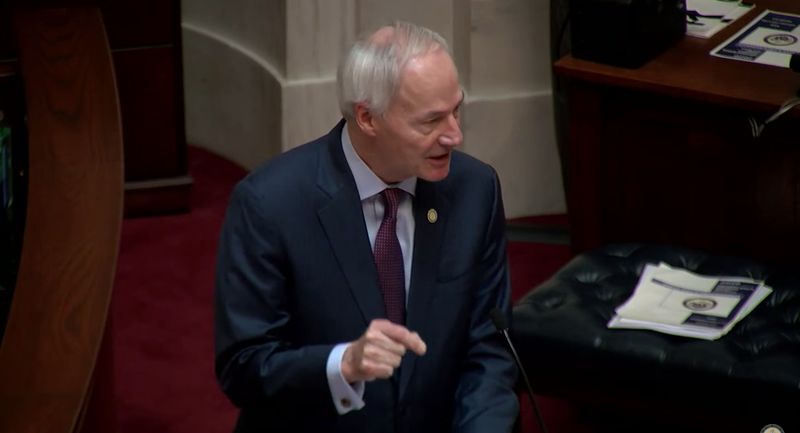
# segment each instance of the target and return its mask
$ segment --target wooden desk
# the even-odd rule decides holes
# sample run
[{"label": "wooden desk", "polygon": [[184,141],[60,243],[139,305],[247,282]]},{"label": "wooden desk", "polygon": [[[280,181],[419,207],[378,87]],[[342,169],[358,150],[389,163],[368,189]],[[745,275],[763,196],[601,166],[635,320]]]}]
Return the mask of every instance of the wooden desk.
[{"label": "wooden desk", "polygon": [[798,212],[798,171],[800,164],[800,110],[796,109],[768,126],[760,138],[753,138],[748,118],[764,121],[800,89],[800,74],[784,69],[713,57],[708,53],[766,9],[784,12],[800,12],[800,4],[793,0],[764,0],[751,12],[708,41],[689,37],[650,63],[637,70],[623,69],[565,57],[556,63],[553,72],[567,78],[570,103],[569,209],[574,254],[607,243],[625,241],[674,243],[721,252],[738,254],[775,263],[796,263],[800,256],[800,216]]},{"label": "wooden desk", "polygon": [[[12,27],[21,57],[13,68],[0,66],[0,75],[10,71],[18,75],[0,81],[0,107],[19,107],[23,94],[26,111],[7,110],[9,124],[25,136],[16,147],[14,182],[13,231],[22,238],[19,253],[9,253],[19,259],[16,272],[11,272],[13,300],[0,347],[0,432],[105,433],[114,431],[112,333],[107,333],[123,216],[124,158],[121,115],[113,61],[100,11],[95,8],[64,8],[15,14]],[[20,126],[27,116],[27,128]]]}]

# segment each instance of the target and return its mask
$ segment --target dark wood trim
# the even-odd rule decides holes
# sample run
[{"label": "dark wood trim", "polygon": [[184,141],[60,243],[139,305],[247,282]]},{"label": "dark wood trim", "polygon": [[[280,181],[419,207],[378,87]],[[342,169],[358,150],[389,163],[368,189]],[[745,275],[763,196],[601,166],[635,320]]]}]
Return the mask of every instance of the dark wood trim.
[{"label": "dark wood trim", "polygon": [[191,190],[193,181],[190,175],[171,178],[125,183],[125,217],[132,217],[150,215],[180,213],[189,211],[190,207]]},{"label": "dark wood trim", "polygon": [[506,222],[506,234],[509,241],[538,243],[542,244],[561,245],[570,245],[570,229],[567,227],[548,225],[518,223],[514,222]]},{"label": "dark wood trim", "polygon": [[[21,11],[14,15],[13,26],[20,53],[20,71],[23,77],[28,119],[29,175],[24,239],[13,301],[0,352],[0,433],[37,432],[69,433],[80,430],[106,325],[114,283],[122,223],[124,171],[121,120],[113,64],[101,14],[96,8],[61,8],[41,11]],[[94,398],[109,399],[110,395],[98,395],[95,390]]]},{"label": "dark wood trim", "polygon": [[14,61],[15,62],[0,62],[0,77],[5,76],[12,75],[16,75],[19,71],[19,66],[18,62]]}]

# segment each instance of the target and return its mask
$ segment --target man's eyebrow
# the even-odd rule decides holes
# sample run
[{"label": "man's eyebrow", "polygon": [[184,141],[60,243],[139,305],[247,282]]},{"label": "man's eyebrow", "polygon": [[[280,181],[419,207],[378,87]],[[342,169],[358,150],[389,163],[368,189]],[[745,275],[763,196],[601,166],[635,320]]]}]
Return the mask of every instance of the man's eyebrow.
[{"label": "man's eyebrow", "polygon": [[[422,117],[423,119],[427,119],[439,117],[448,114],[450,111],[433,110],[426,113]],[[462,88],[461,94],[461,98],[457,104],[456,109],[460,108],[463,103],[465,99],[465,93]]]}]

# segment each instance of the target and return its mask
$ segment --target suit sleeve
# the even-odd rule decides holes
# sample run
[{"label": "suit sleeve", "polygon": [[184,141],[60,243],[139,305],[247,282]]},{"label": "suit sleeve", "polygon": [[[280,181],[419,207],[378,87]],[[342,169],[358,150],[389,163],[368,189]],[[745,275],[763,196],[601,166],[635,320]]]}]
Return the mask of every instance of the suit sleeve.
[{"label": "suit sleeve", "polygon": [[470,346],[462,365],[462,371],[454,403],[455,410],[453,426],[453,432],[511,432],[519,413],[519,401],[514,389],[518,373],[516,366],[502,335],[497,332],[488,315],[493,308],[501,308],[510,324],[511,312],[510,287],[505,234],[505,218],[499,180],[494,172],[492,202],[492,213],[487,230],[483,255],[480,264],[481,270],[470,321]]},{"label": "suit sleeve", "polygon": [[281,233],[271,221],[268,209],[276,205],[260,197],[248,180],[243,180],[234,189],[221,231],[218,251],[215,287],[215,372],[221,388],[234,405],[286,413],[296,412],[298,407],[317,416],[337,416],[327,379],[326,366],[334,345],[298,346],[291,343],[291,318],[289,287],[291,277]]}]

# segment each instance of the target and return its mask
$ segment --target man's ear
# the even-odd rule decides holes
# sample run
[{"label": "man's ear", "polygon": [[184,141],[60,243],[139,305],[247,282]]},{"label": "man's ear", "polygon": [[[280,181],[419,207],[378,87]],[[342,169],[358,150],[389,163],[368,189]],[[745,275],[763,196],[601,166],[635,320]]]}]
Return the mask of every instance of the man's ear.
[{"label": "man's ear", "polygon": [[355,104],[354,110],[355,120],[362,132],[369,136],[375,136],[377,127],[375,123],[375,118],[366,104],[362,103]]}]

